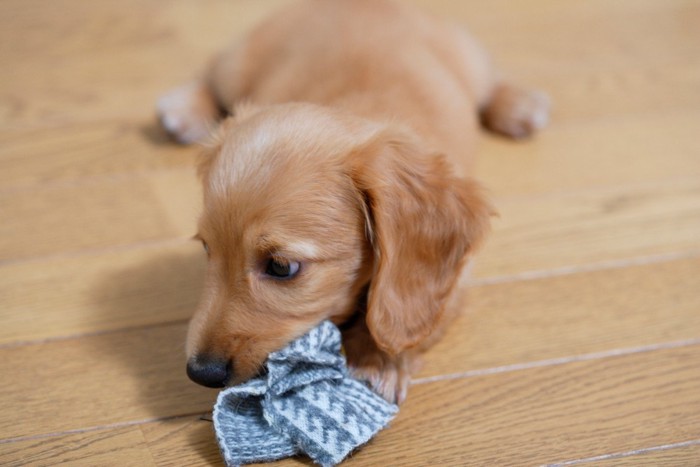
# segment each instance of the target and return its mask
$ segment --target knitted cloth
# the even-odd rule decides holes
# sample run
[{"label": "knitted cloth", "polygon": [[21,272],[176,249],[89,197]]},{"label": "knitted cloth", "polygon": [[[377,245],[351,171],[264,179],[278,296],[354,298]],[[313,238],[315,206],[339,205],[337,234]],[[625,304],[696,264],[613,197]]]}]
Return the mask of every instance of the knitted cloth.
[{"label": "knitted cloth", "polygon": [[339,330],[329,321],[325,321],[305,335],[280,350],[270,354],[266,363],[267,373],[238,386],[227,388],[219,394],[213,413],[215,432],[225,461],[230,467],[248,463],[272,461],[304,452],[320,465],[334,465],[340,462],[355,448],[365,443],[389,422],[398,411],[398,407],[387,402],[369,389],[365,384],[350,377],[345,366],[345,359],[341,354],[341,338]]}]

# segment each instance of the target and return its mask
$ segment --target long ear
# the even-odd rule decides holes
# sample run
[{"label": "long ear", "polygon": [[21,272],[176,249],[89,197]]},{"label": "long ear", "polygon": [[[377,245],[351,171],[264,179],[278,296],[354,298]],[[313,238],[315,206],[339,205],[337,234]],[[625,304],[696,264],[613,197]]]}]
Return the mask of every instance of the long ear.
[{"label": "long ear", "polygon": [[419,343],[430,334],[439,321],[446,301],[457,280],[467,255],[475,249],[489,229],[489,220],[494,211],[482,196],[478,185],[472,181],[456,178],[442,154],[424,154],[413,144],[397,136],[388,137],[384,136],[352,155],[350,161],[351,175],[367,206],[370,238],[375,254],[375,269],[368,295],[367,320],[368,328],[380,348],[391,354],[396,354]]}]

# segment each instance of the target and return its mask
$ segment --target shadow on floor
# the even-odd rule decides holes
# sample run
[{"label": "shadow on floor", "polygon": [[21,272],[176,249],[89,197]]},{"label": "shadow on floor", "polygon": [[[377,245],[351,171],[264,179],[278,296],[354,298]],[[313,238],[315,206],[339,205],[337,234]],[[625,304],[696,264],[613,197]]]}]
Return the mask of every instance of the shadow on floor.
[{"label": "shadow on floor", "polygon": [[125,329],[107,333],[85,341],[94,343],[94,352],[103,371],[113,373],[112,381],[119,381],[119,387],[111,388],[111,398],[120,400],[112,404],[122,407],[136,419],[158,419],[209,411],[217,393],[190,382],[185,373],[185,352],[184,348],[187,322],[195,308],[201,294],[206,261],[198,246],[177,245],[157,255],[144,251],[144,262],[126,266],[100,281],[93,291],[94,310],[103,316],[95,317],[102,322],[133,323]]}]

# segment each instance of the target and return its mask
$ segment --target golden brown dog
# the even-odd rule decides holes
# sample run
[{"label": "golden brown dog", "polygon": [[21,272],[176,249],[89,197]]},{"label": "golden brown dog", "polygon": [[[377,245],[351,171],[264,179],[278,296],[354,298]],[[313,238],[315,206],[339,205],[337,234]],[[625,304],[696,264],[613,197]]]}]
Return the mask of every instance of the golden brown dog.
[{"label": "golden brown dog", "polygon": [[162,125],[183,144],[206,140],[212,128],[214,137],[200,168],[204,186],[204,208],[197,233],[209,256],[205,293],[190,325],[187,341],[188,373],[194,381],[214,388],[240,382],[256,374],[267,356],[327,318],[341,326],[348,362],[355,375],[366,380],[389,401],[402,401],[420,354],[440,337],[445,328],[461,310],[467,263],[487,232],[492,209],[470,177],[479,117],[490,129],[515,138],[527,136],[547,123],[548,103],[543,94],[521,90],[500,81],[479,46],[459,27],[388,0],[306,0],[288,6],[214,59],[202,78],[168,93],[157,103]]}]

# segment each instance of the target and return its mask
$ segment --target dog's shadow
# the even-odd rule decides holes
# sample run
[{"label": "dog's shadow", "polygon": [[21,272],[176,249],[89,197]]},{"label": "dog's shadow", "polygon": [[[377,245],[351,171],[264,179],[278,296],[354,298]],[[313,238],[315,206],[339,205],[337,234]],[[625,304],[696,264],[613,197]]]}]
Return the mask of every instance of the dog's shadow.
[{"label": "dog's shadow", "polygon": [[205,256],[197,243],[184,241],[124,252],[114,258],[110,273],[99,279],[91,292],[91,299],[96,315],[94,319],[115,330],[85,341],[93,343],[95,349],[90,349],[104,365],[104,371],[111,373],[104,380],[115,381],[114,387],[106,388],[105,397],[121,401],[114,404],[117,408],[127,411],[132,419],[166,420],[183,415],[191,415],[211,411],[217,391],[199,387],[186,377],[184,348],[187,323],[197,305],[202,292],[206,263]]},{"label": "dog's shadow", "polygon": [[139,131],[142,138],[154,146],[162,146],[171,148],[177,146],[173,139],[155,119],[153,121],[143,124],[139,127]]},{"label": "dog's shadow", "polygon": [[[152,420],[143,427],[153,454],[166,463],[178,464],[181,460],[170,457],[183,452],[173,449],[173,444],[189,445],[191,457],[209,465],[223,465],[211,422],[211,411],[218,391],[200,387],[186,377],[184,345],[187,323],[202,294],[206,260],[199,244],[184,242],[180,245],[166,246],[157,254],[144,249],[143,255],[133,252],[119,259],[115,271],[99,281],[93,291],[94,308],[99,315],[95,319],[108,320],[131,321],[136,324],[114,332],[105,333],[95,340],[93,352],[106,362],[105,369],[113,374],[105,380],[118,381],[117,387],[107,388],[103,397],[122,400],[116,405],[127,411],[132,419]],[[293,458],[298,465],[313,465],[306,457]]]}]

